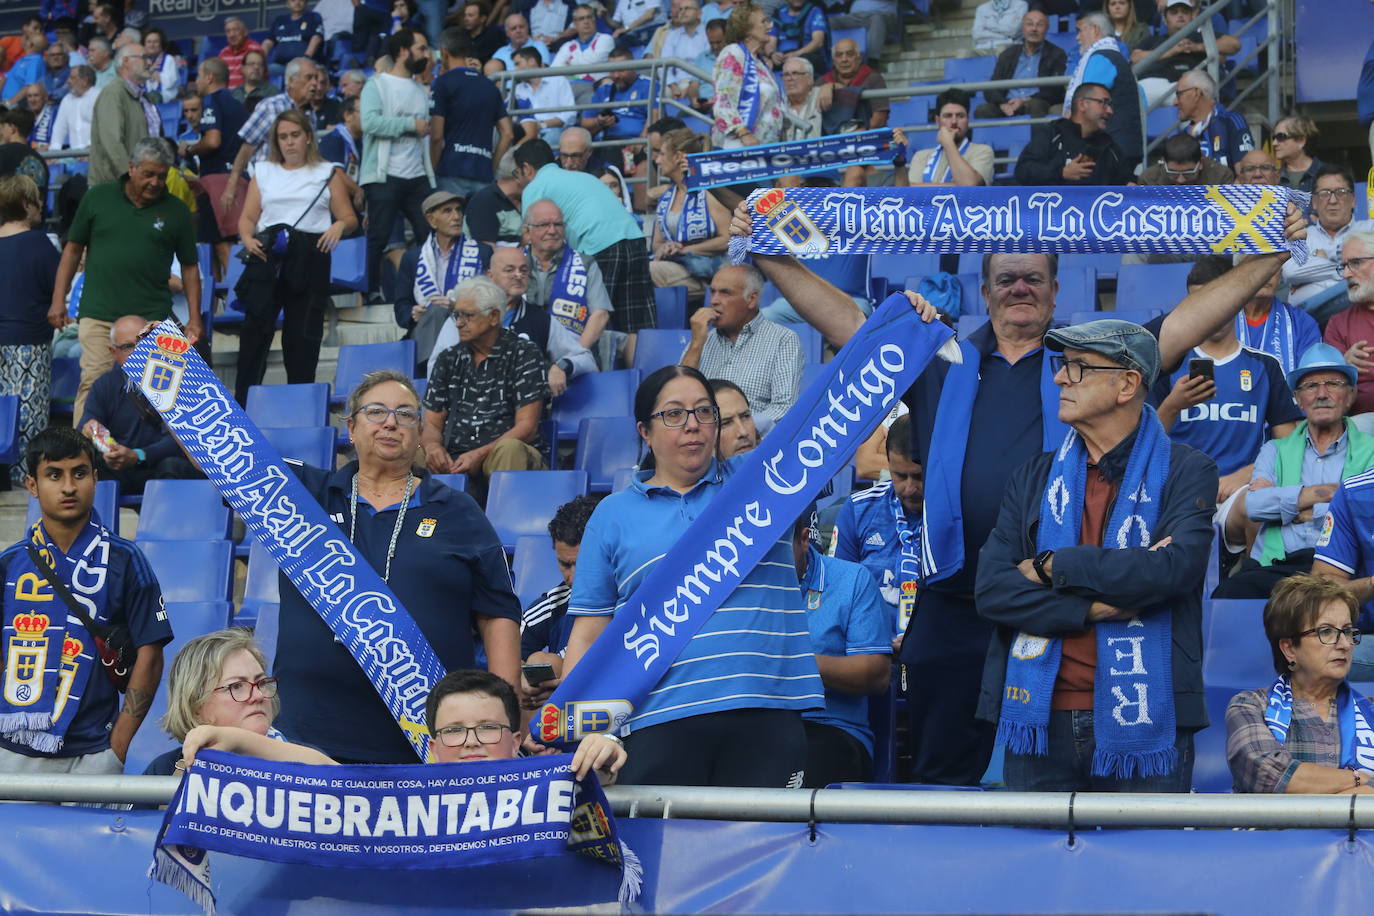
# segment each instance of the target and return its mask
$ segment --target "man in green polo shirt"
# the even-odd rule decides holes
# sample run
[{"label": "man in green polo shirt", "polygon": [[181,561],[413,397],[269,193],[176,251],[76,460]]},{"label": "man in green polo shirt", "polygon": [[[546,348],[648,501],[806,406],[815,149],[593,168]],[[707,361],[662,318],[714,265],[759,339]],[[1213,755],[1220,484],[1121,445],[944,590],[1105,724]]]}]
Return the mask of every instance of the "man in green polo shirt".
[{"label": "man in green polo shirt", "polygon": [[155,322],[172,316],[171,263],[174,255],[180,264],[184,292],[190,307],[186,335],[194,344],[203,332],[200,310],[201,285],[193,220],[189,209],[166,190],[166,177],[172,162],[172,152],[161,138],[146,138],[135,143],[126,176],[92,187],[81,201],[62,254],[49,313],[50,324],[59,329],[70,323],[66,303],[71,285],[84,253],[86,264],[78,315],[81,350],[81,375],[73,415],[80,418],[90,385],[113,366],[108,343],[111,324],[126,314],[138,315]]}]

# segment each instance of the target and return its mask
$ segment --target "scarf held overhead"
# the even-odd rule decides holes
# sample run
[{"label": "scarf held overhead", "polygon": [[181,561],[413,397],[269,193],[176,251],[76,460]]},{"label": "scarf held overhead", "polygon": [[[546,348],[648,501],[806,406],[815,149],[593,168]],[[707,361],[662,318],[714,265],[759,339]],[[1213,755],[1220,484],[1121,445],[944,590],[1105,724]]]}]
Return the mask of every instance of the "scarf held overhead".
[{"label": "scarf held overhead", "polygon": [[[1154,607],[1128,621],[1100,621],[1094,626],[1098,656],[1093,693],[1095,742],[1092,773],[1122,778],[1167,774],[1177,766],[1171,647],[1172,613],[1168,607]],[[1042,756],[1048,753],[1048,725],[1055,682],[1062,656],[1062,637],[1047,637],[1019,632],[1010,647],[997,739],[1013,753]],[[1152,407],[1143,406],[1135,440],[1103,537],[1103,549],[1149,549],[1159,538],[1156,525],[1170,466],[1170,442]],[[1079,544],[1087,476],[1087,450],[1077,431],[1070,431],[1054,454],[1040,508],[1037,550],[1057,550]]]},{"label": "scarf held overhead", "polygon": [[530,725],[535,738],[547,744],[573,743],[589,734],[621,728],[714,611],[746,576],[873,430],[938,350],[944,358],[958,359],[951,332],[944,324],[922,322],[902,294],[891,295],[869,318],[769,434],[766,446],[750,452],[716,495],[708,511],[699,516],[644,579],[576,667],[564,679]]},{"label": "scarf held overhead", "polygon": [[122,369],[162,417],[166,425],[295,586],[358,663],[380,695],[421,760],[429,748],[424,705],[431,687],[445,672],[428,641],[400,602],[284,463],[170,319],[140,340]]},{"label": "scarf held overhead", "polygon": [[1307,195],[1280,187],[1230,185],[1090,188],[1029,188],[991,187],[959,188],[957,192],[939,188],[771,189],[752,192],[747,201],[752,223],[752,235],[730,239],[730,256],[738,264],[747,253],[815,258],[851,254],[880,254],[1000,252],[1223,254],[1292,252],[1298,262],[1306,258],[1306,244],[1286,241],[1284,231],[1287,203],[1305,206]]},{"label": "scarf held overhead", "polygon": [[615,820],[594,773],[577,782],[571,774],[570,755],[479,762],[393,766],[325,766],[263,760],[202,749],[172,797],[156,842],[150,876],[183,892],[212,913],[215,903],[207,851],[304,866],[409,870],[461,868],[534,857],[580,853],[621,870],[621,900],[628,903],[638,895],[642,875],[638,858],[619,838]]},{"label": "scarf held overhead", "polygon": [[685,183],[692,191],[735,184],[768,181],[781,176],[813,173],[851,166],[876,164],[892,158],[892,130],[873,130],[816,138],[689,154]]}]

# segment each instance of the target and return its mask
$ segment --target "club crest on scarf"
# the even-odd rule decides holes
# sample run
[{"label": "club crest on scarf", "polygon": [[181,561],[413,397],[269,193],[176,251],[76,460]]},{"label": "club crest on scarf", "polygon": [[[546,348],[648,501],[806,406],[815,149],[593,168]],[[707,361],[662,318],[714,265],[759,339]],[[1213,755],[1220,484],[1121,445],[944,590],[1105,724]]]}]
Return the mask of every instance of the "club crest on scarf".
[{"label": "club crest on scarf", "polygon": [[160,411],[168,410],[175,402],[186,365],[184,355],[191,346],[186,338],[174,333],[157,333],[154,338],[156,353],[150,353],[144,365],[141,383],[143,394],[154,408]]},{"label": "club crest on scarf", "polygon": [[788,251],[799,258],[820,258],[829,251],[830,244],[810,216],[794,203],[787,199],[787,192],[781,189],[772,189],[758,198],[753,205],[755,211],[765,218],[765,228],[781,241]]}]

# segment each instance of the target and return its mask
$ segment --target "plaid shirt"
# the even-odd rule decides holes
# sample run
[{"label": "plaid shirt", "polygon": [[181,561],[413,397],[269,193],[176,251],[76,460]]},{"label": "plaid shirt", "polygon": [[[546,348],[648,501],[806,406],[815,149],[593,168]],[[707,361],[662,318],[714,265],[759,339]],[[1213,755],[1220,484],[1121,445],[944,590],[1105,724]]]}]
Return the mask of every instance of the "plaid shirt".
[{"label": "plaid shirt", "polygon": [[1233,698],[1226,711],[1227,741],[1227,756],[1236,792],[1284,793],[1293,774],[1300,763],[1311,763],[1333,768],[1339,767],[1339,727],[1335,715],[1329,721],[1323,720],[1305,700],[1294,697],[1291,722],[1286,743],[1280,744],[1264,721],[1268,700],[1269,688],[1244,691]]},{"label": "plaid shirt", "polygon": [[239,136],[243,141],[257,147],[252,161],[260,161],[266,159],[268,147],[266,142],[271,125],[282,112],[296,107],[295,103],[287,93],[283,92],[260,101],[239,131]]},{"label": "plaid shirt", "polygon": [[710,332],[702,351],[699,369],[709,379],[721,378],[732,382],[743,391],[753,412],[778,421],[798,398],[804,361],[799,339],[795,333],[759,315],[745,325],[733,343],[720,332]]},{"label": "plaid shirt", "polygon": [[[444,432],[444,445],[453,457],[494,441],[514,427],[516,409],[549,398],[545,363],[536,345],[503,327],[492,350],[481,364],[474,363],[470,347],[465,342],[449,347],[440,354],[431,373],[425,404],[426,410],[447,411]],[[537,449],[541,442],[532,443]]]}]

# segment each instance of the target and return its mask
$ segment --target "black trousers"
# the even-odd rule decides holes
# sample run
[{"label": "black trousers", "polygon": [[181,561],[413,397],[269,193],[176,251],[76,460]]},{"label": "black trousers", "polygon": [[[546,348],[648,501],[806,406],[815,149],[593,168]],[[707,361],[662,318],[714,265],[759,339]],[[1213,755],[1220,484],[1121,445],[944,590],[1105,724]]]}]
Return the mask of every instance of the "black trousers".
[{"label": "black trousers", "polygon": [[836,726],[804,720],[807,742],[807,753],[804,788],[821,788],[836,783],[870,781],[872,774],[872,757],[862,743],[851,734]]},{"label": "black trousers", "polygon": [[1315,555],[1315,549],[1298,551],[1266,567],[1247,556],[1238,570],[1220,581],[1212,596],[1221,599],[1268,599],[1274,587],[1286,578],[1299,574],[1310,572]]},{"label": "black trousers", "polygon": [[235,290],[245,307],[245,319],[241,330],[235,386],[235,398],[245,406],[249,388],[262,384],[279,314],[283,316],[282,337],[283,358],[288,384],[314,383],[324,329],[324,309],[328,298],[329,256],[315,248],[319,236],[311,233],[293,233],[281,263],[254,261],[247,265]]},{"label": "black trousers", "polygon": [[635,730],[625,741],[628,759],[619,777],[619,784],[702,786],[736,786],[775,788],[800,787],[807,756],[807,738],[801,715],[797,711],[755,708],[709,713]]}]

